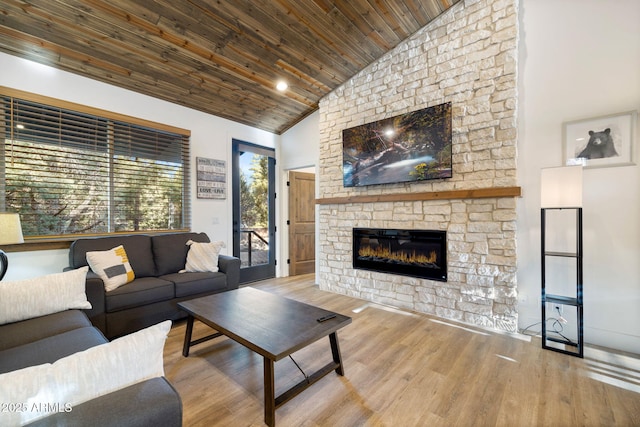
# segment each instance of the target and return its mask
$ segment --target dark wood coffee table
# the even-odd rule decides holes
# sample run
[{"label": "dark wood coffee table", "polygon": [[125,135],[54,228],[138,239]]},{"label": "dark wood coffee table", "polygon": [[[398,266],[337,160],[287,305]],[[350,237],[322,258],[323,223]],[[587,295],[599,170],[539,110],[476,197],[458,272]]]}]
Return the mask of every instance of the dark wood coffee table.
[{"label": "dark wood coffee table", "polygon": [[[190,347],[223,335],[228,337],[264,357],[264,381],[265,423],[270,426],[275,426],[275,410],[332,371],[342,376],[344,372],[336,331],[352,322],[352,318],[250,287],[243,288],[182,302],[177,305],[188,314],[188,318],[183,350],[183,356],[188,357]],[[325,366],[288,390],[276,397],[274,383],[274,363],[328,335],[334,360]],[[197,319],[218,332],[192,342],[193,319]],[[329,320],[317,321],[326,316],[331,316]]]}]

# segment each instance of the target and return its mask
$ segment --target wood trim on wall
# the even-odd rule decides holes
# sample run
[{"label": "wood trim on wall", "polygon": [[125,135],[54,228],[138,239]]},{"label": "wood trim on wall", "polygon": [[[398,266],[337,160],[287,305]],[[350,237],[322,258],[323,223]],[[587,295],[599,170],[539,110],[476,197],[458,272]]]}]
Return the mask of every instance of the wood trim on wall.
[{"label": "wood trim on wall", "polygon": [[31,241],[25,240],[25,242],[21,244],[6,245],[1,248],[7,253],[16,252],[24,252],[48,250],[67,249],[69,248],[71,244],[75,239],[68,238],[70,239],[49,240],[45,240]]},{"label": "wood trim on wall", "polygon": [[514,187],[499,187],[476,189],[410,193],[397,193],[373,195],[359,195],[340,197],[321,198],[316,200],[316,204],[323,205],[336,204],[359,203],[393,202],[435,200],[462,199],[492,198],[507,197],[521,197],[521,187],[516,186]]}]

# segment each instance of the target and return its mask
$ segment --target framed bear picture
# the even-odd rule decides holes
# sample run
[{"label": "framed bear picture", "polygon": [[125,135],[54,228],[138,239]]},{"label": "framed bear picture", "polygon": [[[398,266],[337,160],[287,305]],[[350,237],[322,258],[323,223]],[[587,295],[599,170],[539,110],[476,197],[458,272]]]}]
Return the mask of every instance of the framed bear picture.
[{"label": "framed bear picture", "polygon": [[635,164],[635,140],[637,121],[637,111],[632,111],[599,117],[567,122],[563,123],[563,153],[565,165],[576,164],[581,164],[588,168],[623,166]]}]

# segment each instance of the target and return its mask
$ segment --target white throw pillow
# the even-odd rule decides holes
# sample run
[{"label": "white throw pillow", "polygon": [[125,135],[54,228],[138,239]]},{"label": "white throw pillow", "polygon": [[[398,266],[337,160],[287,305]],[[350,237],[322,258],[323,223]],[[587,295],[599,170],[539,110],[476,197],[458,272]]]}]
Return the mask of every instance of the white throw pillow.
[{"label": "white throw pillow", "polygon": [[218,272],[218,259],[220,251],[225,246],[224,242],[219,241],[208,243],[200,243],[190,240],[185,243],[190,246],[187,256],[187,259],[185,269],[180,271],[180,273],[189,272]]},{"label": "white throw pillow", "polygon": [[108,292],[134,280],[135,276],[130,264],[124,247],[121,245],[110,250],[104,251],[91,251],[86,253],[87,262],[93,271],[101,278],[104,283],[105,289]]},{"label": "white throw pillow", "polygon": [[59,312],[69,309],[88,309],[92,308],[86,297],[85,289],[88,266],[79,269],[28,279],[16,281],[0,281],[0,324],[9,323]]},{"label": "white throw pillow", "polygon": [[57,405],[53,381],[50,374],[51,364],[43,364],[5,373],[0,375],[0,400],[7,410],[0,411],[0,425],[7,426],[21,426],[47,415],[39,406],[39,402]]},{"label": "white throw pillow", "polygon": [[34,366],[0,375],[0,402],[7,407],[8,411],[0,411],[0,425],[24,425],[58,411],[72,411],[73,407],[100,396],[116,391],[145,380],[164,376],[163,359],[164,342],[171,327],[171,321],[165,321],[158,324],[99,346],[93,347],[58,360],[52,364]]}]

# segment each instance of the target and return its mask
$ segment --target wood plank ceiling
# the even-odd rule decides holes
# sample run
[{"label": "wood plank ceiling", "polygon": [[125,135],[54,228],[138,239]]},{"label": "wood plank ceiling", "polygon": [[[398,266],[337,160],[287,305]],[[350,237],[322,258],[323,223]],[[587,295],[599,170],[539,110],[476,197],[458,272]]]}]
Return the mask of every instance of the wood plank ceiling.
[{"label": "wood plank ceiling", "polygon": [[[460,0],[27,0],[1,0],[0,5],[0,51],[28,59],[275,133],[280,134],[315,110],[320,99]],[[284,93],[274,89],[278,80],[285,80],[290,86]]]}]

